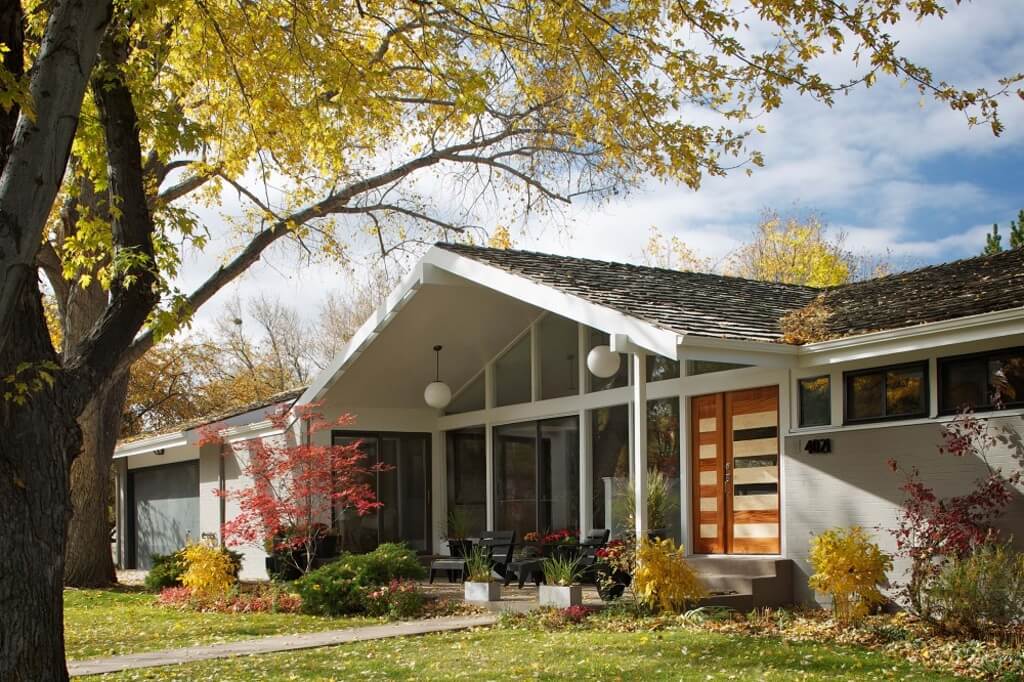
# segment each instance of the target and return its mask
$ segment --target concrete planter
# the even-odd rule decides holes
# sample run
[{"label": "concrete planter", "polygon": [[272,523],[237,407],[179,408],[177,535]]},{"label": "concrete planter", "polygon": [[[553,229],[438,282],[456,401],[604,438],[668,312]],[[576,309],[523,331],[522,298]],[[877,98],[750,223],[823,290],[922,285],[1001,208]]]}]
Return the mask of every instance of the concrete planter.
[{"label": "concrete planter", "polygon": [[464,583],[464,599],[468,602],[491,602],[500,601],[501,597],[501,584],[495,581],[485,582],[470,582],[468,581]]},{"label": "concrete planter", "polygon": [[550,606],[560,608],[565,608],[582,604],[582,585],[563,586],[553,585],[541,585],[539,588],[539,603],[543,606]]}]

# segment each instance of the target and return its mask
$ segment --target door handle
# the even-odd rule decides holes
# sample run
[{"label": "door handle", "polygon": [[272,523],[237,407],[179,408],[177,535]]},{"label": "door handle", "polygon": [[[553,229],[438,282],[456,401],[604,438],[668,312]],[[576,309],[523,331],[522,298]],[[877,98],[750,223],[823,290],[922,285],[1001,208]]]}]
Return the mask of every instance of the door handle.
[{"label": "door handle", "polygon": [[730,464],[725,462],[724,467],[725,468],[724,481],[725,483],[729,483],[731,481]]}]

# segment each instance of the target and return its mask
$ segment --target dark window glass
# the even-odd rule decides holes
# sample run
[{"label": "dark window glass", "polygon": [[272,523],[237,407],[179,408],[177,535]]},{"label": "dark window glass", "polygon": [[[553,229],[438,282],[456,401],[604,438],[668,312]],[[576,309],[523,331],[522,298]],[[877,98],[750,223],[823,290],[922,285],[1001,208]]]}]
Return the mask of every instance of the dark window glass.
[{"label": "dark window glass", "polygon": [[446,410],[446,414],[456,414],[485,409],[485,378],[484,373],[480,373],[480,375],[454,397]]},{"label": "dark window glass", "polygon": [[678,543],[681,539],[680,499],[680,463],[679,398],[670,398],[647,401],[647,434],[648,500],[649,526],[653,529],[660,528]]},{"label": "dark window glass", "polygon": [[577,394],[579,377],[578,350],[579,343],[577,323],[550,313],[538,325],[540,360],[540,399],[548,399]]},{"label": "dark window glass", "polygon": [[[621,387],[628,385],[629,366],[628,356],[620,353],[620,364],[617,373],[609,378],[597,377],[588,371],[588,392],[593,392]],[[603,345],[609,345],[609,335],[590,328],[587,348],[588,352],[595,347]]]},{"label": "dark window glass", "polygon": [[496,405],[501,406],[530,402],[531,398],[531,335],[527,333],[495,363]]},{"label": "dark window glass", "polygon": [[494,428],[495,464],[495,530],[515,530],[517,538],[534,531],[545,531],[564,528],[577,529],[579,519],[579,430],[577,417],[563,418],[506,425]]},{"label": "dark window glass", "polygon": [[975,409],[989,409],[998,404],[1009,406],[1024,405],[1024,349],[1014,349],[974,355],[939,359],[940,409],[943,413],[952,413],[964,407]]},{"label": "dark window glass", "polygon": [[486,529],[486,450],[484,429],[479,427],[447,432],[447,497],[449,514],[458,514],[465,523],[468,533],[473,536]]},{"label": "dark window glass", "polygon": [[801,427],[818,426],[831,424],[830,380],[828,376],[799,379],[799,423]]},{"label": "dark window glass", "polygon": [[648,355],[646,361],[646,377],[648,382],[678,378],[680,375],[680,362],[658,355]]},{"label": "dark window glass", "polygon": [[886,384],[886,416],[899,416],[920,414],[927,411],[925,386],[926,376],[926,368],[922,366],[896,369],[887,371],[885,380]]},{"label": "dark window glass", "polygon": [[629,466],[629,410],[627,404],[612,407],[602,408],[591,411],[592,467],[592,522],[595,528],[606,528],[618,532],[624,524],[623,519],[613,519],[614,501],[615,495],[628,486]]},{"label": "dark window glass", "polygon": [[927,412],[927,363],[876,369],[845,374],[846,402],[846,420],[851,422],[906,417],[926,416]]},{"label": "dark window glass", "polygon": [[749,365],[713,361],[695,360],[687,360],[686,369],[688,376],[693,376],[710,373],[733,370],[751,366]]}]

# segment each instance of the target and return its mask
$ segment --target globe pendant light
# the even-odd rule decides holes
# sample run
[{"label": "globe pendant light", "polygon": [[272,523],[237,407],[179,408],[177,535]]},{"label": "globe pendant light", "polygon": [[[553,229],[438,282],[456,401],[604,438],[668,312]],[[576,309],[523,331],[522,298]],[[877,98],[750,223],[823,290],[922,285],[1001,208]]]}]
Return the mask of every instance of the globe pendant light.
[{"label": "globe pendant light", "polygon": [[442,345],[435,345],[433,349],[435,353],[435,380],[426,386],[424,393],[424,399],[427,405],[436,409],[442,409],[450,403],[452,395],[450,387],[439,379],[439,354],[442,349]]},{"label": "globe pendant light", "polygon": [[618,371],[620,366],[621,360],[619,353],[613,352],[608,345],[601,345],[593,348],[587,355],[587,366],[591,373],[600,378],[609,378],[615,375]]}]

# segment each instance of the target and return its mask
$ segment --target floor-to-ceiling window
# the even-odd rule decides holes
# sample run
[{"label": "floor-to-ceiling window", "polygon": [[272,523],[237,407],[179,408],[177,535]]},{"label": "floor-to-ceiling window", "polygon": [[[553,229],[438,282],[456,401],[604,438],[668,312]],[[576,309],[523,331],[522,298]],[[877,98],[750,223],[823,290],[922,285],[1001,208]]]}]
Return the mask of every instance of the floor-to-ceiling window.
[{"label": "floor-to-ceiling window", "polygon": [[579,514],[579,425],[576,416],[498,426],[494,430],[494,459],[495,528],[501,530],[515,530],[518,537],[529,532],[578,527]]},{"label": "floor-to-ceiling window", "polygon": [[627,520],[615,516],[621,516],[624,510],[617,498],[625,494],[629,476],[629,409],[627,405],[619,405],[590,411],[591,427],[592,523],[595,528],[607,528],[617,534],[623,531]]},{"label": "floor-to-ceiling window", "polygon": [[359,442],[365,457],[364,464],[370,467],[380,462],[385,469],[369,475],[367,481],[373,488],[382,506],[373,513],[360,515],[353,509],[336,509],[334,523],[341,540],[341,549],[359,552],[372,550],[381,542],[404,542],[419,552],[431,551],[430,528],[430,508],[428,494],[430,487],[430,434],[410,433],[355,433],[338,431],[333,434],[333,444],[343,445]]},{"label": "floor-to-ceiling window", "polygon": [[674,539],[677,543],[681,541],[681,518],[680,451],[679,398],[669,398],[648,401],[647,410],[648,528],[664,530],[665,536]]},{"label": "floor-to-ceiling window", "polygon": [[[469,536],[475,536],[487,528],[486,503],[486,449],[485,432],[483,427],[474,427],[447,432],[446,469],[448,522],[451,527],[453,521],[464,529]],[[449,527],[449,532],[455,529]]]}]

